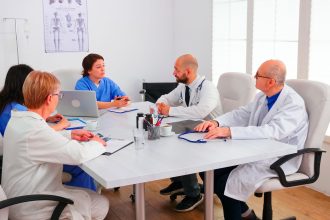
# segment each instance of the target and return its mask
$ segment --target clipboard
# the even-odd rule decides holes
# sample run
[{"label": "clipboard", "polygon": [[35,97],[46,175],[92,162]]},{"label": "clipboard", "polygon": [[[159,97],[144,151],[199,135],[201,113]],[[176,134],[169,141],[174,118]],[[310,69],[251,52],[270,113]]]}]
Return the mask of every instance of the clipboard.
[{"label": "clipboard", "polygon": [[108,111],[114,113],[121,114],[134,111],[138,110],[138,108],[122,107],[120,108],[114,108],[108,109]]}]

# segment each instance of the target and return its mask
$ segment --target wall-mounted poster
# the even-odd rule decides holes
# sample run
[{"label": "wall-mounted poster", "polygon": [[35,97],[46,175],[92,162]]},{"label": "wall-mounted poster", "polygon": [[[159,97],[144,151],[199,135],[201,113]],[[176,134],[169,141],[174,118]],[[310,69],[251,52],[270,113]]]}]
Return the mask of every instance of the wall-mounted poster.
[{"label": "wall-mounted poster", "polygon": [[88,39],[88,35],[87,4],[87,0],[43,0],[44,27],[45,53],[64,52],[88,52],[89,48]]}]

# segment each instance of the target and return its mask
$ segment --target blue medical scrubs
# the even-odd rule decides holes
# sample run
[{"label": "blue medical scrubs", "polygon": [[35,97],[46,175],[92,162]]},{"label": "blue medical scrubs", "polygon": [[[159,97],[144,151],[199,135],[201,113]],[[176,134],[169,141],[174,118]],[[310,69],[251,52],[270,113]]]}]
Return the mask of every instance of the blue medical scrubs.
[{"label": "blue medical scrubs", "polygon": [[85,76],[78,80],[75,87],[76,90],[84,90],[95,91],[96,93],[96,97],[97,101],[105,102],[109,102],[113,100],[116,96],[125,96],[125,94],[120,88],[117,84],[110,79],[106,77],[105,77],[100,80],[99,86],[96,86],[93,82],[88,76]]},{"label": "blue medical scrubs", "polygon": [[11,116],[11,110],[23,111],[27,111],[27,108],[24,106],[16,102],[12,102],[12,103],[6,105],[3,111],[0,115],[0,131],[2,136],[4,136],[4,133],[9,120]]},{"label": "blue medical scrubs", "polygon": [[[91,177],[86,173],[78,166],[72,165],[64,165],[63,167],[63,171],[71,174],[72,178],[70,182],[64,183],[66,185],[80,187],[90,189],[96,191],[96,186],[93,178]],[[3,136],[4,136],[4,132],[11,116],[11,110],[23,111],[27,111],[27,108],[24,106],[15,102],[8,104],[4,107],[4,111],[0,114],[0,131],[2,135]]]}]

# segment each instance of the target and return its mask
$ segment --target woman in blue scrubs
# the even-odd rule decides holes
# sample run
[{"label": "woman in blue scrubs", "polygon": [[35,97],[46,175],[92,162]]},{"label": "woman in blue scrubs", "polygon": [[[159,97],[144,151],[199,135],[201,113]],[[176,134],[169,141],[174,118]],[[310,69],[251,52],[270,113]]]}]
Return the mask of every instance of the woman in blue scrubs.
[{"label": "woman in blue scrubs", "polygon": [[[11,110],[23,111],[27,111],[27,109],[24,105],[24,98],[22,92],[22,87],[25,80],[29,73],[34,70],[29,66],[24,64],[20,64],[11,67],[8,71],[6,77],[4,86],[0,92],[0,132],[3,137],[8,123],[11,116]],[[93,178],[83,171],[80,167],[76,166],[68,165],[64,165],[64,172],[70,173],[72,177],[71,181],[64,183],[67,185],[81,187],[90,189],[96,191],[96,187]],[[69,122],[60,114],[47,118],[47,122],[56,122],[58,123],[51,128],[58,131],[63,129],[69,126]]]},{"label": "woman in blue scrubs", "polygon": [[123,107],[129,105],[129,99],[116,83],[107,77],[105,77],[105,70],[104,59],[101,55],[95,54],[89,54],[84,58],[82,62],[83,72],[83,77],[77,81],[75,88],[77,90],[88,90],[96,92],[97,104],[99,109],[102,109],[114,107]]}]

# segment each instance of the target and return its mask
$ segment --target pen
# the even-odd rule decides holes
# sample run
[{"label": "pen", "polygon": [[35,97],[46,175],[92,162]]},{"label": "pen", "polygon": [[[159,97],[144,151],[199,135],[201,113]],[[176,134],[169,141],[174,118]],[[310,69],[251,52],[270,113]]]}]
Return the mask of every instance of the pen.
[{"label": "pen", "polygon": [[156,126],[160,126],[161,123],[164,117],[163,115],[162,117],[161,117],[158,119],[156,124],[154,125]]}]

